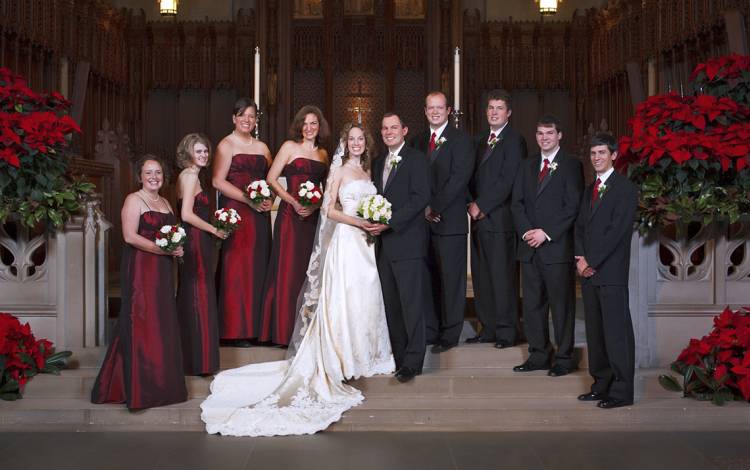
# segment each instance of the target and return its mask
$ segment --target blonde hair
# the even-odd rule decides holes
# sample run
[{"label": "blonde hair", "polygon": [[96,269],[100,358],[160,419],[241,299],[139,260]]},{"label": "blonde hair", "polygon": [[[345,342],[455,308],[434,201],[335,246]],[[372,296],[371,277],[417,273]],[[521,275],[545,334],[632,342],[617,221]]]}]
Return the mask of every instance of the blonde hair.
[{"label": "blonde hair", "polygon": [[196,143],[201,143],[207,147],[209,154],[209,160],[207,166],[210,164],[211,160],[212,147],[210,142],[207,137],[199,133],[190,133],[183,137],[177,147],[176,156],[176,163],[179,168],[182,169],[188,168],[193,165],[194,151],[194,147]]}]

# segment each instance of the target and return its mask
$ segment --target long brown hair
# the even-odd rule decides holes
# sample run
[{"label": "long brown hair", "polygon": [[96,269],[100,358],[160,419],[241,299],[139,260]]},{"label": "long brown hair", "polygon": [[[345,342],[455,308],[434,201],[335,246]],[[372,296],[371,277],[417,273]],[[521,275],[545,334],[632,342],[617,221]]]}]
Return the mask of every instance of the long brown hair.
[{"label": "long brown hair", "polygon": [[316,106],[312,105],[305,105],[297,112],[289,128],[288,134],[288,138],[296,142],[302,142],[302,129],[304,124],[305,118],[308,114],[312,114],[316,116],[319,124],[319,129],[315,143],[318,147],[330,137],[330,128],[320,109]]},{"label": "long brown hair", "polygon": [[348,142],[349,132],[354,128],[358,128],[363,132],[365,139],[365,150],[360,159],[361,167],[366,171],[370,171],[372,159],[375,152],[375,143],[371,133],[361,124],[350,122],[345,125],[341,133],[341,139],[344,145],[344,152],[342,156],[342,165],[346,163],[350,157],[348,146]]}]

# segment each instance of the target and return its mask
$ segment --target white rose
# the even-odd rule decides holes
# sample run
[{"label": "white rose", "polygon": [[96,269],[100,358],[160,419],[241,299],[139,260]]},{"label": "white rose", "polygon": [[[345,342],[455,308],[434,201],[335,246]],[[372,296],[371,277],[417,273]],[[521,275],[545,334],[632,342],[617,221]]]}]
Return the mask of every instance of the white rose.
[{"label": "white rose", "polygon": [[157,246],[158,246],[162,248],[166,246],[167,246],[168,242],[166,239],[157,239],[155,242]]},{"label": "white rose", "polygon": [[173,234],[171,238],[172,243],[179,243],[182,238],[182,235],[178,232],[177,232]]},{"label": "white rose", "polygon": [[225,212],[224,212],[220,215],[219,219],[220,221],[225,222],[227,220],[228,214]]},{"label": "white rose", "polygon": [[304,184],[304,185],[307,189],[308,190],[312,190],[314,188],[314,184],[312,182],[308,181],[307,180]]},{"label": "white rose", "polygon": [[232,224],[236,224],[237,222],[237,218],[235,217],[230,217],[229,222]]},{"label": "white rose", "polygon": [[270,190],[266,187],[261,190],[261,194],[265,197],[270,197]]},{"label": "white rose", "polygon": [[314,193],[312,192],[307,192],[305,195],[306,198],[311,200],[312,199],[314,198]]},{"label": "white rose", "polygon": [[313,193],[315,197],[319,198],[321,197],[321,193],[318,191],[314,191],[314,193]]},{"label": "white rose", "polygon": [[160,232],[164,234],[169,233],[171,230],[171,226],[167,225],[165,225],[161,227]]},{"label": "white rose", "polygon": [[250,197],[251,199],[255,199],[257,196],[257,191],[254,190],[250,192]]},{"label": "white rose", "polygon": [[306,188],[303,187],[302,189],[301,187],[298,193],[298,194],[300,197],[304,197],[307,193],[308,192]]}]

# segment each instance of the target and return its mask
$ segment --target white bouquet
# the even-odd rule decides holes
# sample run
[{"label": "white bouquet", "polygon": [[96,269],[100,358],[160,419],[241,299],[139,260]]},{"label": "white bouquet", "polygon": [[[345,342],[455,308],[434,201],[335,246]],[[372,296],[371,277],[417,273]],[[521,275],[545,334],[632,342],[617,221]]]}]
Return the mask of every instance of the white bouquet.
[{"label": "white bouquet", "polygon": [[[362,198],[359,203],[357,213],[359,216],[368,221],[375,223],[388,224],[392,216],[392,205],[386,198],[381,195],[370,195]],[[366,237],[368,244],[372,244],[375,240],[373,236],[368,233]]]}]

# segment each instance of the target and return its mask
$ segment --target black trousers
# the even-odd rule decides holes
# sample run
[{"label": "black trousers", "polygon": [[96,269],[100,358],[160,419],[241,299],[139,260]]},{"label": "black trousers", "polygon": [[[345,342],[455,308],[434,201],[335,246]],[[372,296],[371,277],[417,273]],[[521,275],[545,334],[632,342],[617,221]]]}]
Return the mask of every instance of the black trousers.
[{"label": "black trousers", "polygon": [[631,403],[634,397],[635,346],[631,316],[629,308],[629,292],[627,286],[594,286],[586,283],[581,286],[584,304],[589,367],[589,372],[595,380],[590,391]]},{"label": "black trousers", "polygon": [[536,253],[530,262],[521,262],[523,301],[524,330],[529,344],[529,361],[535,365],[549,364],[552,348],[549,338],[548,316],[551,312],[557,350],[554,356],[555,363],[568,368],[578,367],[574,351],[575,291],[573,267],[573,263],[544,264]]},{"label": "black trousers", "polygon": [[426,350],[425,319],[430,303],[429,273],[424,258],[401,260],[390,260],[382,249],[377,256],[377,264],[382,288],[390,339],[395,362],[396,368],[409,367],[421,372]]},{"label": "black trousers", "polygon": [[475,306],[478,317],[482,325],[481,336],[485,341],[502,341],[514,344],[517,336],[518,320],[518,305],[516,287],[516,234],[512,232],[473,231],[472,235],[471,264]]},{"label": "black trousers", "polygon": [[431,277],[433,312],[427,319],[427,338],[432,341],[454,345],[458,343],[463,325],[466,301],[467,263],[467,238],[465,234],[455,235],[441,235],[431,234],[431,241],[428,259],[428,265]]}]

